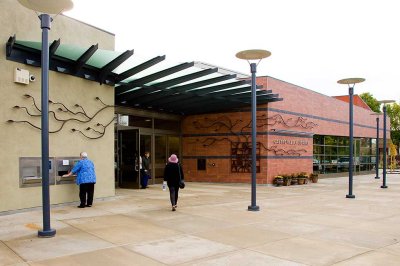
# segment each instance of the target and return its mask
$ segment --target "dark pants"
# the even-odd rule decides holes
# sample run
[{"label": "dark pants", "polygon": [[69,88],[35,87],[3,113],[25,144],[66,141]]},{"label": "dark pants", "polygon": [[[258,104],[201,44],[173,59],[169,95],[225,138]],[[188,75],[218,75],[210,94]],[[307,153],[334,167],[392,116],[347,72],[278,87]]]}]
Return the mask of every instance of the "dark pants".
[{"label": "dark pants", "polygon": [[149,175],[142,169],[141,170],[141,174],[140,183],[142,188],[146,188],[148,184]]},{"label": "dark pants", "polygon": [[81,206],[90,205],[92,205],[93,201],[94,189],[94,183],[82,183],[84,184],[80,184],[80,192],[79,190],[80,204]]},{"label": "dark pants", "polygon": [[173,206],[177,205],[178,199],[179,186],[169,186],[170,197],[171,205]]}]

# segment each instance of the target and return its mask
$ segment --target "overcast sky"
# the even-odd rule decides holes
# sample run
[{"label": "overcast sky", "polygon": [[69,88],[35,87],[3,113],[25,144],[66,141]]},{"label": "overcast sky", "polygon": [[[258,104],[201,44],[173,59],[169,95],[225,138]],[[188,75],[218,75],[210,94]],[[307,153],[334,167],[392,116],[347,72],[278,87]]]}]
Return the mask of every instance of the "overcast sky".
[{"label": "overcast sky", "polygon": [[348,94],[348,86],[336,84],[338,79],[356,77],[366,78],[366,82],[355,85],[355,94],[370,92],[377,100],[390,99],[400,101],[399,85],[400,69],[400,4],[395,0],[246,0],[139,0],[135,1],[121,0],[74,0],[74,9],[64,14],[116,34],[116,51],[134,50],[136,55],[150,59],[158,55],[166,55],[166,60],[177,64],[182,62],[201,61],[248,74],[250,70],[246,61],[239,60],[234,56],[238,51],[250,49],[267,49],[273,54],[259,63],[257,76],[268,75],[330,96]]}]

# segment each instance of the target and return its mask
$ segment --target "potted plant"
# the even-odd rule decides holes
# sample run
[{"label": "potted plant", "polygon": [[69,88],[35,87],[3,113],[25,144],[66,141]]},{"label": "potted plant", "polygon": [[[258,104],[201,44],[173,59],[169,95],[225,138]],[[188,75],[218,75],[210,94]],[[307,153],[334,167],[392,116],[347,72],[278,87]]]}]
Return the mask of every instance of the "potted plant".
[{"label": "potted plant", "polygon": [[273,183],[277,186],[282,186],[283,182],[283,177],[279,175],[274,178],[274,182]]},{"label": "potted plant", "polygon": [[298,179],[297,177],[298,181],[298,184],[301,185],[305,184],[307,179],[307,174],[303,172],[298,174]]},{"label": "potted plant", "polygon": [[285,174],[287,175],[282,175],[283,179],[283,185],[285,186],[289,186],[291,183],[292,178],[291,175],[289,175]]},{"label": "potted plant", "polygon": [[312,173],[310,174],[310,178],[312,182],[313,183],[317,183],[318,181],[318,173]]},{"label": "potted plant", "polygon": [[298,174],[292,174],[291,177],[291,185],[297,185],[298,183]]}]

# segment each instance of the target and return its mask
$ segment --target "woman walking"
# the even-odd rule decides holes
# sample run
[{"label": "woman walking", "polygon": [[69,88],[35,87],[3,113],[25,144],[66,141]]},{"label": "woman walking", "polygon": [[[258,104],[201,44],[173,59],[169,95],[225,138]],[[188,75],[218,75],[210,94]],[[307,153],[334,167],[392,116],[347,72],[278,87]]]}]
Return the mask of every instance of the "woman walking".
[{"label": "woman walking", "polygon": [[170,199],[172,207],[172,211],[175,211],[177,207],[180,180],[184,180],[184,174],[182,168],[180,164],[178,164],[178,159],[176,155],[174,154],[170,154],[172,155],[168,158],[168,162],[164,170],[164,181],[166,181],[169,189],[170,195]]}]

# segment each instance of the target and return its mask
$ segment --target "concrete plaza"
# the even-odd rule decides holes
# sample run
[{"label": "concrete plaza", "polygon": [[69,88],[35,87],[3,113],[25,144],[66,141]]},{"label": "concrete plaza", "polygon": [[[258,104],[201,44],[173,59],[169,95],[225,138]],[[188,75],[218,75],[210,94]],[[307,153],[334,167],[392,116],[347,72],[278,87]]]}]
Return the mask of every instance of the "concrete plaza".
[{"label": "concrete plaza", "polygon": [[380,189],[382,179],[374,179],[374,175],[354,176],[354,189],[355,199],[345,199],[348,189],[348,177],[319,179],[319,183],[285,187],[257,186],[257,203],[260,207],[260,212],[248,212],[247,207],[250,203],[250,184],[228,184],[188,183],[185,189],[181,190],[177,211],[171,212],[168,192],[163,192],[158,184],[144,190],[134,190],[118,189],[116,197],[97,200],[91,208],[78,209],[76,203],[52,207],[52,227],[58,231],[54,238],[37,238],[37,231],[42,225],[41,208],[0,215],[0,265],[192,265],[400,265],[400,174],[387,174],[388,189]]}]

